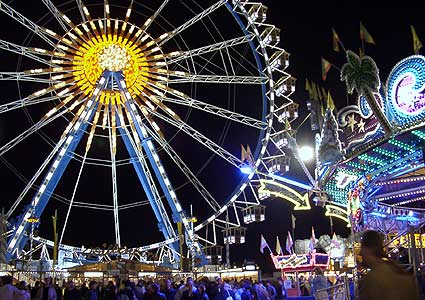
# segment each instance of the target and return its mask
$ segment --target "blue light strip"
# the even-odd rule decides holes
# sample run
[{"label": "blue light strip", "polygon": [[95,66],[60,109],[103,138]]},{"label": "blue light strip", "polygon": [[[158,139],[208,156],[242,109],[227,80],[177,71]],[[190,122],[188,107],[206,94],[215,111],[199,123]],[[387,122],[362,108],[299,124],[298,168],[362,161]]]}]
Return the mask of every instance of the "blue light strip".
[{"label": "blue light strip", "polygon": [[269,173],[268,176],[279,181],[281,181],[294,186],[307,190],[312,190],[313,187],[310,185],[305,184],[291,179],[276,175],[272,173]]}]

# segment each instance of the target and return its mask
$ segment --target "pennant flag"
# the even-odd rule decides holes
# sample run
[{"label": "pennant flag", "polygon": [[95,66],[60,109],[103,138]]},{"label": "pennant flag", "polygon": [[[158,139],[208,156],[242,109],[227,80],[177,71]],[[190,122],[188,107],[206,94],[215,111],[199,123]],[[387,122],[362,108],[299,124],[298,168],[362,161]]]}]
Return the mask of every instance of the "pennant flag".
[{"label": "pennant flag", "polygon": [[312,97],[311,97],[313,100],[317,100],[318,99],[317,96],[316,90],[316,86],[315,82],[312,81],[311,84]]},{"label": "pennant flag", "polygon": [[327,100],[327,108],[331,110],[334,110],[335,109],[335,105],[329,90],[328,89]]},{"label": "pennant flag", "polygon": [[246,160],[247,154],[246,150],[241,143],[241,161],[244,162]]},{"label": "pennant flag", "polygon": [[286,241],[286,249],[288,253],[292,254],[294,252],[292,251],[293,241],[290,233],[288,230],[288,235]]},{"label": "pennant flag", "polygon": [[292,213],[291,215],[292,225],[292,229],[295,229],[296,222],[296,218]]},{"label": "pennant flag", "polygon": [[241,161],[243,162],[247,162],[251,164],[253,164],[253,159],[251,150],[248,144],[246,150],[241,143]]},{"label": "pennant flag", "polygon": [[269,247],[265,239],[261,233],[261,237],[260,250],[261,253],[264,253],[264,248]]},{"label": "pennant flag", "polygon": [[285,130],[287,131],[291,131],[292,129],[291,125],[288,119],[289,118],[285,118]]},{"label": "pennant flag", "polygon": [[323,97],[321,92],[321,88],[318,84],[317,86],[317,94],[320,101],[321,102],[323,101],[321,100],[327,99]]},{"label": "pennant flag", "polygon": [[307,78],[306,77],[305,85],[305,89],[309,94],[309,95],[311,99],[312,92],[310,84]]},{"label": "pennant flag", "polygon": [[312,232],[309,244],[309,250],[310,252],[314,252],[315,248],[316,239],[315,237],[314,228],[312,225]]},{"label": "pennant flag", "polygon": [[332,26],[332,33],[333,49],[334,51],[339,52],[339,46],[338,44],[340,41],[339,37],[336,32],[334,28]]},{"label": "pennant flag", "polygon": [[322,73],[322,80],[324,81],[326,80],[327,74],[331,67],[331,63],[322,57],[321,59]]},{"label": "pennant flag", "polygon": [[422,44],[419,39],[416,33],[415,29],[412,24],[411,26],[411,30],[413,38],[413,44],[414,52],[415,54],[419,54],[419,50],[422,48]]},{"label": "pennant flag", "polygon": [[252,165],[253,163],[253,158],[251,150],[249,145],[247,145],[246,152],[247,158],[246,156],[247,161],[249,161]]},{"label": "pennant flag", "polygon": [[283,255],[282,249],[280,243],[278,236],[275,238],[277,239],[276,242],[276,249],[277,255]]},{"label": "pennant flag", "polygon": [[334,245],[332,246],[339,249],[341,245],[340,246],[340,242],[339,242],[335,233],[334,231],[334,233],[331,241],[331,245]]},{"label": "pennant flag", "polygon": [[324,99],[327,99],[327,94],[324,88],[322,86],[321,91],[322,94]]},{"label": "pennant flag", "polygon": [[368,43],[372,44],[376,44],[374,40],[367,30],[366,29],[362,23],[361,21],[360,24],[360,39],[361,39]]}]

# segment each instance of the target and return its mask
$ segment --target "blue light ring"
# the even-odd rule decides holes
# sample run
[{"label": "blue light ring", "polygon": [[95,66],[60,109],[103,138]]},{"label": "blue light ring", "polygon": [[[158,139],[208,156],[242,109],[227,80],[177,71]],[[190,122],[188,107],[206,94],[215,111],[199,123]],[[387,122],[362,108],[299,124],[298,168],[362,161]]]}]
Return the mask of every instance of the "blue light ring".
[{"label": "blue light ring", "polygon": [[425,112],[423,111],[416,114],[407,114],[402,112],[396,108],[396,99],[395,95],[398,83],[407,75],[410,74],[415,79],[415,83],[412,89],[419,92],[424,89],[425,83],[425,57],[420,55],[414,55],[400,61],[391,71],[387,81],[387,87],[386,94],[387,104],[397,124],[403,129],[408,128],[411,122],[415,122],[415,123],[422,119]]}]

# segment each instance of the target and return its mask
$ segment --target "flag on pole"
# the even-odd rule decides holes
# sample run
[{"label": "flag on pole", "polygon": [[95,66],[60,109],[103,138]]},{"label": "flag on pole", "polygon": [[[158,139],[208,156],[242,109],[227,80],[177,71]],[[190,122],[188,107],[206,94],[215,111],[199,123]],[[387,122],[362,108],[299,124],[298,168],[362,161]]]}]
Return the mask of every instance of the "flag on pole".
[{"label": "flag on pole", "polygon": [[361,21],[360,24],[360,39],[361,39],[368,43],[372,44],[376,44],[374,40],[362,23]]},{"label": "flag on pole", "polygon": [[333,49],[334,51],[339,52],[339,46],[338,44],[340,41],[339,37],[334,28],[332,26],[332,33]]},{"label": "flag on pole", "polygon": [[331,241],[331,245],[336,248],[339,249],[341,245],[340,244],[340,243],[337,238],[336,234],[334,231],[333,236]]},{"label": "flag on pole", "polygon": [[277,255],[283,255],[283,253],[280,243],[278,236],[276,238],[276,249]]},{"label": "flag on pole", "polygon": [[246,150],[242,144],[241,145],[241,160],[243,163],[246,159],[247,155]]},{"label": "flag on pole", "polygon": [[327,76],[327,74],[331,67],[331,63],[322,57],[321,58],[322,74],[322,80],[325,81]]},{"label": "flag on pole", "polygon": [[293,229],[295,229],[296,221],[296,217],[292,214],[291,214],[292,228]]},{"label": "flag on pole", "polygon": [[252,153],[249,145],[247,145],[246,152],[247,157],[246,158],[247,161],[252,164],[254,163]]},{"label": "flag on pole", "polygon": [[422,48],[422,44],[419,39],[416,33],[415,29],[412,24],[411,27],[410,25],[413,38],[413,44],[414,52],[415,54],[419,54],[419,50]]},{"label": "flag on pole", "polygon": [[261,233],[261,237],[260,250],[261,253],[264,253],[264,248],[269,247],[265,239]]},{"label": "flag on pole", "polygon": [[329,90],[328,89],[327,100],[327,108],[333,110],[335,109],[335,105]]},{"label": "flag on pole", "polygon": [[292,127],[288,119],[289,118],[285,118],[285,130],[287,131],[291,131],[292,129]]},{"label": "flag on pole", "polygon": [[306,77],[305,84],[305,90],[309,93],[310,99],[311,97],[312,92],[310,84],[307,78]]},{"label": "flag on pole", "polygon": [[313,100],[319,100],[317,89],[317,86],[315,82],[311,82],[312,96]]},{"label": "flag on pole", "polygon": [[248,144],[246,150],[242,144],[241,145],[241,160],[242,162],[253,163],[253,159],[250,147]]},{"label": "flag on pole", "polygon": [[288,230],[288,235],[286,241],[286,249],[288,253],[292,254],[294,252],[292,251],[293,241],[290,233]]},{"label": "flag on pole", "polygon": [[309,244],[309,250],[310,252],[314,252],[315,248],[316,239],[315,236],[314,228],[312,225],[312,232]]}]

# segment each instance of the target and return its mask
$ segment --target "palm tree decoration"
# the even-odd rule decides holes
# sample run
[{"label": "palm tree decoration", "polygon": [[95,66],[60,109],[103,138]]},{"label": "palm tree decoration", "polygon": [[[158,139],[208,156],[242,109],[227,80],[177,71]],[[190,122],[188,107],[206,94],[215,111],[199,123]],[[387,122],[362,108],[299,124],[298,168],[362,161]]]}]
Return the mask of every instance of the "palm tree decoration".
[{"label": "palm tree decoration", "polygon": [[373,94],[378,92],[380,82],[378,74],[378,69],[372,58],[368,56],[363,56],[360,58],[357,54],[349,50],[346,52],[347,62],[341,69],[341,81],[346,81],[347,90],[350,95],[353,91],[355,89],[358,94],[364,96],[369,106],[384,130],[387,136],[391,135],[392,131],[390,123],[379,106]]}]

